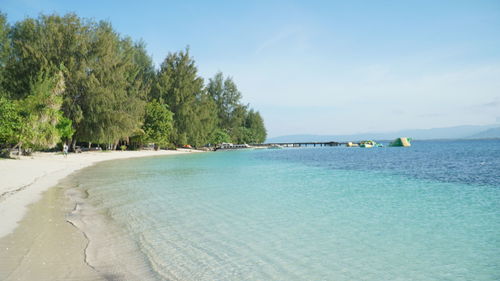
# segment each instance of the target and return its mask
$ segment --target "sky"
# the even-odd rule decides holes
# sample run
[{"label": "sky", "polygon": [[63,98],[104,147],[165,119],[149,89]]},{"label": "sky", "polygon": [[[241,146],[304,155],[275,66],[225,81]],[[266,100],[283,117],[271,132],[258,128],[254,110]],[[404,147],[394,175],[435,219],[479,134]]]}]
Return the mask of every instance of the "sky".
[{"label": "sky", "polygon": [[243,101],[263,114],[269,137],[296,134],[314,134],[329,135],[434,128],[464,125],[486,125],[500,123],[500,0],[478,0],[472,1],[448,0],[388,1],[233,1],[101,1],[0,0],[0,10],[7,14],[10,23],[45,13],[60,13],[74,12],[83,17],[110,21],[119,33],[147,43],[147,49],[158,67],[168,53],[177,51],[189,46],[201,76],[207,79],[219,71],[233,78],[243,95]]}]

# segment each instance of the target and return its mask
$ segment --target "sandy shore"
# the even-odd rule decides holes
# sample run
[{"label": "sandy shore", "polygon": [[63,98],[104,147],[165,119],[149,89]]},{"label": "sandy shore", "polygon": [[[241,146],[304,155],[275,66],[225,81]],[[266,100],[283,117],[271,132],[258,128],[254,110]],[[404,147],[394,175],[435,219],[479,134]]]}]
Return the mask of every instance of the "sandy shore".
[{"label": "sandy shore", "polygon": [[49,188],[56,185],[59,181],[75,171],[99,162],[109,160],[153,156],[181,154],[189,152],[189,150],[178,150],[176,151],[135,151],[93,152],[89,152],[77,154],[70,154],[67,158],[60,154],[52,153],[38,153],[31,157],[23,157],[19,160],[5,159],[0,160],[0,219],[0,238],[12,232],[22,218],[26,211],[26,206],[37,201],[41,198],[41,193],[45,191]]},{"label": "sandy shore", "polygon": [[75,171],[102,161],[140,157],[182,154],[190,153],[186,151],[157,151],[89,152],[78,154],[71,154],[67,157],[53,153],[41,153],[18,160],[0,160],[0,280],[103,280],[85,261],[85,250],[88,242],[83,233],[66,220],[67,211],[72,207],[61,187],[52,188],[60,181]]}]

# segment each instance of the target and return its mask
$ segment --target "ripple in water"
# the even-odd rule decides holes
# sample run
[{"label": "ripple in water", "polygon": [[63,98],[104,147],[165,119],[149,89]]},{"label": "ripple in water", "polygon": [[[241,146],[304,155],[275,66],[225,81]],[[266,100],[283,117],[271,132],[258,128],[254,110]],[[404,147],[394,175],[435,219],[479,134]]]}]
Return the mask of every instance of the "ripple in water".
[{"label": "ripple in water", "polygon": [[[499,141],[444,142],[417,142],[409,149],[387,148],[380,149],[332,148],[270,150],[202,154],[127,160],[102,163],[82,171],[76,179],[89,196],[86,200],[99,213],[103,213],[134,242],[159,280],[500,280],[500,274],[500,205],[499,172],[492,167],[499,167]],[[107,243],[114,247],[121,246],[111,239]]]}]

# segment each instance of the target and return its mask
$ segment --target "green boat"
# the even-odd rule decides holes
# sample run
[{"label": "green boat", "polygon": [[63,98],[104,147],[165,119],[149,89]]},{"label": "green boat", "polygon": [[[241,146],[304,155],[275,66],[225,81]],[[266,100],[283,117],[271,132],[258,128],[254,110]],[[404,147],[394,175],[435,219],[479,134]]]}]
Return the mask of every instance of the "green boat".
[{"label": "green boat", "polygon": [[360,147],[369,148],[376,146],[377,144],[376,142],[371,140],[366,140],[368,141],[361,141],[359,145]]}]

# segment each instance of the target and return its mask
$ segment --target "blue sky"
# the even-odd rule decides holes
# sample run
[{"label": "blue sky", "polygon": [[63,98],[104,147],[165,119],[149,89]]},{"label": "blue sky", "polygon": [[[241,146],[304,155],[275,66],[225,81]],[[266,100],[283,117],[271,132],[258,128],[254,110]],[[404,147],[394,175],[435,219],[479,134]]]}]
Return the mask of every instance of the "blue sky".
[{"label": "blue sky", "polygon": [[0,0],[0,9],[7,14],[11,23],[41,13],[64,13],[72,11],[83,17],[110,21],[120,33],[145,41],[155,63],[159,64],[169,52],[180,50],[189,45],[199,68],[200,75],[208,79],[219,70],[233,77],[247,102],[263,114],[270,137],[291,134],[345,134],[365,132],[379,132],[409,129],[500,123],[500,1],[422,1],[161,1],[66,1]]}]

